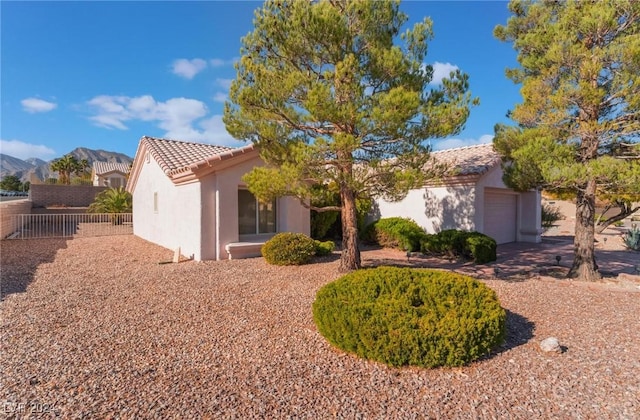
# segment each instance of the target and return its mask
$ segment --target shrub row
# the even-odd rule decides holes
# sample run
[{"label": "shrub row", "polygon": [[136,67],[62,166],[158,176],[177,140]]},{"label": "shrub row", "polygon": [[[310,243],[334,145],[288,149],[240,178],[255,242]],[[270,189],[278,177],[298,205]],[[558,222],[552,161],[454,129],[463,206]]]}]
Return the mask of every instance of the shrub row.
[{"label": "shrub row", "polygon": [[488,236],[478,232],[468,232],[451,229],[442,231],[437,234],[425,234],[421,241],[421,252],[434,255],[446,255],[452,257],[460,257],[466,259],[471,259],[478,264],[483,264],[497,260],[497,245],[495,240]]},{"label": "shrub row", "polygon": [[385,247],[395,248],[409,252],[420,251],[426,254],[441,255],[471,259],[478,264],[482,264],[496,260],[496,242],[488,236],[478,232],[470,232],[455,230],[445,230],[437,234],[427,234],[415,221],[405,218],[394,217],[381,219],[369,225],[362,234],[362,239],[370,243],[375,243]]},{"label": "shrub row", "polygon": [[358,270],[322,287],[318,292],[313,307],[314,320],[320,332],[332,345],[365,358],[382,362],[394,366],[412,365],[424,367],[451,366],[460,366],[476,359],[489,352],[504,340],[506,315],[493,291],[483,284],[467,276],[442,271],[388,267]]}]

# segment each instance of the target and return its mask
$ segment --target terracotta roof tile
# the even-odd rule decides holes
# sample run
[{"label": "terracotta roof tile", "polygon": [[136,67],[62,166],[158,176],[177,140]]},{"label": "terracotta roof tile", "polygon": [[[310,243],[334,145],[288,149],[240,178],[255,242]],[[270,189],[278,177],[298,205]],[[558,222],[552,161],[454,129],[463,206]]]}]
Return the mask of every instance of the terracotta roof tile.
[{"label": "terracotta roof tile", "polygon": [[100,161],[94,161],[93,164],[93,168],[96,174],[100,175],[113,172],[120,172],[126,175],[129,171],[129,163],[104,162]]},{"label": "terracotta roof tile", "polygon": [[146,143],[147,148],[161,167],[164,172],[168,174],[188,167],[191,165],[204,161],[211,157],[226,153],[235,149],[230,147],[180,141],[163,139],[144,136],[141,141]]},{"label": "terracotta roof tile", "polygon": [[500,163],[500,155],[493,149],[493,144],[483,144],[431,152],[431,156],[441,163],[455,166],[456,175],[481,175],[485,173],[490,169]]}]

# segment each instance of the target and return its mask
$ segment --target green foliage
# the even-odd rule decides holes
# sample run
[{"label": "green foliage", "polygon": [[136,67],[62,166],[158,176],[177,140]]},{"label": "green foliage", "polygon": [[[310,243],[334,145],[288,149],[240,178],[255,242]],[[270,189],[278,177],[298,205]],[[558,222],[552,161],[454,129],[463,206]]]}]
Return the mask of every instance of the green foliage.
[{"label": "green foliage", "polygon": [[399,10],[399,1],[290,1],[268,0],[255,12],[254,29],[242,39],[241,57],[236,65],[237,75],[231,86],[223,117],[227,131],[236,138],[256,143],[266,166],[255,168],[243,178],[253,195],[265,201],[287,194],[312,203],[317,197],[319,185],[333,184],[340,197],[340,209],[344,214],[347,251],[343,253],[342,269],[358,268],[356,200],[363,197],[384,197],[397,200],[405,196],[408,190],[422,184],[425,177],[424,167],[429,157],[428,139],[445,137],[459,132],[468,118],[470,106],[478,102],[468,93],[468,76],[460,71],[453,72],[438,86],[430,85],[434,69],[426,63],[427,42],[432,38],[432,22],[427,18],[407,28],[408,17]]},{"label": "green foliage", "polygon": [[557,221],[564,219],[564,217],[560,211],[560,209],[549,204],[543,203],[541,207],[541,224],[543,229],[547,230],[554,226]]},{"label": "green foliage", "polygon": [[407,218],[393,217],[391,218],[383,218],[370,224],[363,233],[363,239],[369,242],[377,244],[384,247],[393,248],[412,252],[420,249],[420,244],[421,240],[426,234],[422,228],[414,221]]},{"label": "green foliage", "polygon": [[8,191],[22,191],[23,184],[17,176],[13,175],[5,175],[0,182],[0,189]]},{"label": "green foliage", "polygon": [[442,271],[386,267],[381,267],[353,272],[321,288],[318,292],[313,307],[314,320],[320,333],[334,346],[362,357],[395,366],[413,365],[423,367],[462,366],[486,354],[504,341],[506,314],[493,291],[483,284],[467,276]]},{"label": "green foliage", "polygon": [[53,171],[57,171],[59,174],[59,183],[67,185],[71,184],[72,175],[74,174],[82,178],[86,178],[86,171],[89,167],[89,162],[85,159],[79,160],[71,154],[67,154],[60,158],[53,160],[50,166]]},{"label": "green foliage", "polygon": [[314,240],[315,246],[315,255],[318,256],[323,256],[330,255],[335,249],[335,243],[332,241],[324,241]]},{"label": "green foliage", "polygon": [[262,246],[261,251],[262,255],[269,264],[276,265],[302,265],[308,263],[314,255],[316,255],[317,250],[315,241],[306,235],[299,233],[283,232],[277,234],[270,239]]},{"label": "green foliage", "polygon": [[478,232],[469,232],[450,229],[442,231],[437,234],[427,234],[422,238],[420,246],[421,251],[426,254],[439,255],[444,255],[451,258],[456,257],[468,259],[472,259],[476,264],[483,264],[497,260],[497,245],[494,239],[488,236]]},{"label": "green foliage", "polygon": [[599,191],[607,191],[616,196],[636,194],[640,191],[640,164],[638,160],[640,120],[640,3],[634,0],[553,1],[510,0],[509,7],[512,14],[505,25],[495,27],[494,34],[498,39],[512,43],[518,54],[519,68],[507,69],[506,76],[521,86],[523,102],[514,106],[509,115],[516,126],[497,125],[493,146],[502,154],[506,184],[520,191],[538,187],[574,192],[577,198],[577,212],[583,215],[576,218],[576,239],[576,253],[583,256],[576,259],[569,276],[579,273],[589,279],[597,279],[594,248],[595,201]]},{"label": "green foliage", "polygon": [[640,229],[634,224],[631,229],[626,232],[623,238],[626,247],[632,250],[640,251]]},{"label": "green foliage", "polygon": [[103,191],[96,195],[94,202],[89,207],[87,211],[90,213],[130,213],[132,210],[132,195],[122,187],[117,188],[110,188]]}]

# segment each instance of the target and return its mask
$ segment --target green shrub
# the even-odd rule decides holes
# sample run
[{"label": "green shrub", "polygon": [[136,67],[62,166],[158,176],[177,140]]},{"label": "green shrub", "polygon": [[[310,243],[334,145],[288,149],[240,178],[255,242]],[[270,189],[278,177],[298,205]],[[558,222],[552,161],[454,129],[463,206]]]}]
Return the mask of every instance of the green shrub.
[{"label": "green shrub", "polygon": [[440,255],[445,255],[448,257],[458,257],[466,259],[471,259],[478,264],[483,264],[497,260],[497,255],[496,251],[497,247],[495,240],[484,234],[477,232],[469,232],[451,229],[442,231],[434,235],[429,234],[424,236],[421,240],[420,247],[421,252],[425,254]]},{"label": "green shrub", "polygon": [[335,243],[332,241],[324,241],[314,240],[315,246],[315,255],[318,256],[325,256],[331,254],[335,248]]},{"label": "green shrub", "polygon": [[495,293],[485,285],[467,276],[449,272],[421,269],[379,267],[374,269],[359,270],[346,275],[320,289],[313,304],[313,316],[319,331],[329,342],[339,348],[365,358],[382,362],[394,366],[412,365],[421,367],[460,366],[470,362],[488,353],[504,340],[506,313],[501,307]]},{"label": "green shrub", "polygon": [[414,221],[407,218],[394,217],[390,218],[384,218],[370,224],[365,230],[362,236],[363,240],[380,245],[384,247],[395,248],[408,251],[416,251],[420,249],[420,244],[422,239],[426,234],[422,228]]},{"label": "green shrub", "polygon": [[316,253],[316,245],[313,239],[304,234],[298,233],[284,232],[277,234],[263,245],[261,249],[262,255],[268,263],[275,265],[300,265],[308,263]]},{"label": "green shrub", "polygon": [[623,237],[624,242],[626,247],[632,250],[640,251],[640,228],[633,224],[631,229],[628,230]]},{"label": "green shrub", "polygon": [[549,204],[542,204],[541,209],[541,226],[545,231],[553,227],[556,222],[565,218],[562,214],[559,208],[553,206]]},{"label": "green shrub", "polygon": [[473,260],[477,264],[483,264],[497,260],[497,245],[494,239],[478,232],[470,232],[467,236],[465,246]]}]

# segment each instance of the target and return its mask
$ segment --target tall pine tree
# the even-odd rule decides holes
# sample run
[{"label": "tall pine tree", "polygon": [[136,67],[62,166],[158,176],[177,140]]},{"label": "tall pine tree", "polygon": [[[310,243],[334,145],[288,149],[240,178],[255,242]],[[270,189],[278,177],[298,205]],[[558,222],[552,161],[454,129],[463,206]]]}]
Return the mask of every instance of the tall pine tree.
[{"label": "tall pine tree", "polygon": [[640,123],[640,2],[634,0],[550,1],[513,0],[508,4],[512,14],[506,25],[495,27],[494,35],[501,40],[511,42],[518,53],[519,68],[507,69],[507,76],[522,87],[523,102],[515,106],[509,115],[518,125],[496,127],[495,145],[504,157],[507,183],[518,190],[539,187],[574,192],[576,197],[575,258],[568,276],[592,281],[600,277],[595,257],[594,240],[595,206],[597,194],[612,192],[619,194],[638,192],[640,188],[640,166],[637,159]]},{"label": "tall pine tree", "polygon": [[255,142],[267,166],[255,169],[245,177],[250,191],[263,201],[285,195],[296,196],[306,205],[324,189],[317,186],[331,186],[339,192],[340,206],[315,210],[341,210],[343,249],[340,267],[344,271],[360,268],[356,210],[356,198],[381,196],[398,200],[424,179],[423,167],[429,156],[428,139],[447,136],[459,132],[467,118],[473,100],[469,94],[467,76],[459,71],[453,73],[438,86],[430,85],[434,69],[424,63],[428,42],[432,36],[432,23],[428,18],[400,34],[408,18],[401,12],[397,1],[376,1],[322,0],[315,2],[302,1],[268,0],[256,11],[253,31],[243,38],[240,60],[236,67],[237,76],[230,89],[230,100],[225,107],[224,121],[228,130],[235,138]]}]

